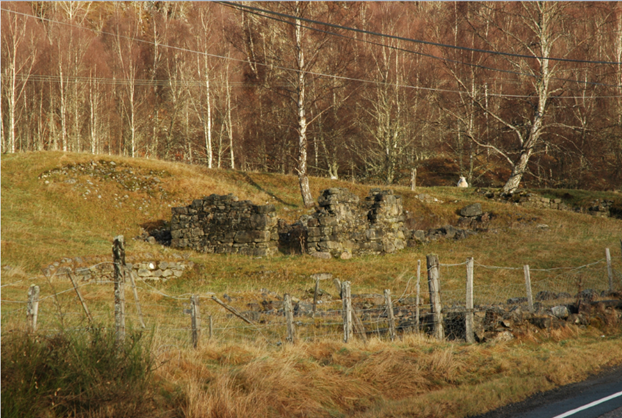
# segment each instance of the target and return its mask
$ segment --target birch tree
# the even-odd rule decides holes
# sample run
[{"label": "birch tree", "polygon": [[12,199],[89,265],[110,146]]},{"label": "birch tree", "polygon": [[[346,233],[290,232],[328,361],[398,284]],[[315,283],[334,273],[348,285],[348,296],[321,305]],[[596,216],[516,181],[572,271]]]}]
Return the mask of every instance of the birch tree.
[{"label": "birch tree", "polygon": [[[530,97],[525,99],[519,107],[515,105],[508,111],[508,105],[500,106],[507,112],[496,112],[486,105],[481,89],[474,92],[467,77],[458,77],[457,80],[462,89],[477,106],[506,129],[513,138],[508,146],[496,145],[489,141],[481,142],[476,138],[470,138],[480,146],[490,149],[502,157],[511,166],[511,173],[503,188],[505,193],[512,193],[517,189],[528,168],[529,161],[541,144],[548,125],[549,103],[551,96],[560,92],[560,86],[553,83],[562,66],[561,62],[549,59],[554,56],[565,56],[569,51],[565,48],[564,39],[569,35],[563,23],[568,18],[564,13],[567,4],[552,2],[528,2],[517,4],[484,4],[474,16],[472,23],[479,30],[478,34],[483,43],[493,50],[511,52],[515,56],[503,55],[496,59],[496,63],[502,63],[510,71],[525,74],[519,93]],[[487,37],[482,36],[484,27],[491,28]],[[497,100],[506,100],[500,96]]]},{"label": "birch tree", "polygon": [[[27,83],[34,65],[36,53],[36,47],[28,30],[27,19],[18,15],[2,11],[2,92],[3,108],[2,112],[3,152],[15,153],[19,146],[18,142],[17,125],[21,117],[23,107],[21,103]],[[3,115],[6,108],[7,114]]]}]

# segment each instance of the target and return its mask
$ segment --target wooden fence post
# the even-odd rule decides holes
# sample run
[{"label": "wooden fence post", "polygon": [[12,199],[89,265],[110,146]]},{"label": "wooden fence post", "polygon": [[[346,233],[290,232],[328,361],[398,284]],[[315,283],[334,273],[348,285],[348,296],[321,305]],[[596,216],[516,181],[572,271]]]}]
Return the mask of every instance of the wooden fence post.
[{"label": "wooden fence post", "polygon": [[420,330],[420,287],[421,265],[421,260],[417,260],[417,272],[416,291],[416,295],[415,318],[415,329],[418,334]]},{"label": "wooden fence post", "polygon": [[211,315],[210,314],[208,318],[209,320],[209,339],[210,341],[213,337],[213,319]]},{"label": "wooden fence post", "polygon": [[613,292],[613,275],[612,262],[609,248],[606,248],[606,252],[605,250],[606,255],[607,269],[608,274],[609,290],[611,292]]},{"label": "wooden fence post", "polygon": [[415,191],[416,189],[416,182],[417,172],[417,168],[415,168],[411,170],[411,191]]},{"label": "wooden fence post", "polygon": [[90,324],[91,323],[92,325],[93,320],[91,315],[83,298],[77,284],[75,279],[71,273],[67,273],[71,281],[75,291],[79,299],[87,318]]},{"label": "wooden fence post", "polygon": [[286,318],[287,328],[287,338],[286,338],[289,343],[294,343],[294,338],[295,332],[293,320],[293,310],[291,298],[290,294],[284,294],[284,313]]},{"label": "wooden fence post", "polygon": [[390,341],[394,341],[396,336],[395,329],[395,325],[394,316],[391,297],[391,293],[389,289],[384,289],[384,293],[386,308],[388,313],[389,327],[389,331]]},{"label": "wooden fence post", "polygon": [[125,260],[124,237],[120,235],[114,238],[113,245],[114,281],[115,311],[115,331],[117,344],[122,343],[125,339],[125,301],[124,284]]},{"label": "wooden fence post", "polygon": [[339,294],[339,297],[342,298],[342,286],[341,282],[338,278],[334,278],[333,281],[333,283],[336,289]]},{"label": "wooden fence post", "polygon": [[341,283],[342,287],[341,289],[343,309],[344,331],[344,343],[348,343],[352,336],[352,311],[351,296],[350,281],[345,281]]},{"label": "wooden fence post", "polygon": [[201,333],[200,328],[200,301],[199,296],[192,295],[190,299],[190,303],[191,307],[190,312],[191,316],[192,336],[192,343],[194,348],[196,349],[199,347],[200,333]]},{"label": "wooden fence post", "polygon": [[29,328],[31,332],[36,332],[37,328],[37,323],[38,311],[40,288],[32,283],[28,290],[27,318],[29,324]]},{"label": "wooden fence post", "polygon": [[468,257],[466,267],[467,272],[466,283],[466,308],[465,327],[466,339],[467,343],[475,343],[474,332],[474,315],[473,308],[474,310],[473,297],[473,281],[474,265],[474,261],[473,257]]},{"label": "wooden fence post", "polygon": [[444,339],[444,332],[442,310],[440,295],[440,263],[437,255],[431,254],[426,256],[428,275],[428,282],[430,294],[430,300],[431,310],[433,317],[433,333],[435,338],[440,340]]},{"label": "wooden fence post", "polygon": [[315,317],[316,311],[317,301],[319,290],[320,277],[316,275],[315,280],[315,288],[313,302],[313,308],[312,317]]},{"label": "wooden fence post", "polygon": [[529,265],[524,265],[524,274],[526,290],[528,302],[528,308],[530,312],[534,312],[534,308],[532,292],[530,276],[530,270]]}]

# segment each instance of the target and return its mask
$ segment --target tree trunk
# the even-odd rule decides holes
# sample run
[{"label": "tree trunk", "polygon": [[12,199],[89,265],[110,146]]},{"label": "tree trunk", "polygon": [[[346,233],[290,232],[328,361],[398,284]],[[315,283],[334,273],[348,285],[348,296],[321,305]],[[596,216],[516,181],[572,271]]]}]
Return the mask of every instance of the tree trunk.
[{"label": "tree trunk", "polygon": [[205,138],[206,142],[206,150],[207,164],[210,169],[213,167],[212,135],[211,120],[211,95],[208,65],[206,55],[205,60],[205,74],[206,96],[207,116]]},{"label": "tree trunk", "polygon": [[298,73],[297,87],[298,93],[297,103],[298,113],[299,154],[297,171],[298,175],[300,188],[303,201],[305,207],[311,207],[314,203],[310,190],[307,169],[307,148],[308,144],[306,135],[307,125],[305,103],[305,77],[304,68],[305,70],[304,53],[302,43],[302,29],[300,20],[296,20],[296,38]]},{"label": "tree trunk", "polygon": [[231,169],[235,169],[234,147],[233,140],[233,130],[231,112],[231,87],[229,81],[229,64],[227,64],[226,84],[227,94],[227,129],[229,140],[230,161],[231,165]]},{"label": "tree trunk", "polygon": [[522,178],[526,170],[527,164],[529,160],[531,154],[531,150],[524,150],[521,154],[518,162],[514,166],[510,177],[506,183],[503,188],[503,193],[512,193],[518,188]]}]

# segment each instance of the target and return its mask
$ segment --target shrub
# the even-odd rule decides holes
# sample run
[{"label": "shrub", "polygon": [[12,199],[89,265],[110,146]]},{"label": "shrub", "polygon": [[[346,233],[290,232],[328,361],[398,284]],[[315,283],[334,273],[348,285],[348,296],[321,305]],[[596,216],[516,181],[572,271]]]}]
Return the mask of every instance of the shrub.
[{"label": "shrub", "polygon": [[89,329],[86,333],[73,334],[65,332],[52,336],[13,334],[2,339],[2,417],[74,416],[129,417],[146,416],[153,407],[151,392],[153,387],[150,378],[153,367],[151,352],[151,340],[141,332],[129,332],[123,345],[116,347],[114,331],[99,327]]}]

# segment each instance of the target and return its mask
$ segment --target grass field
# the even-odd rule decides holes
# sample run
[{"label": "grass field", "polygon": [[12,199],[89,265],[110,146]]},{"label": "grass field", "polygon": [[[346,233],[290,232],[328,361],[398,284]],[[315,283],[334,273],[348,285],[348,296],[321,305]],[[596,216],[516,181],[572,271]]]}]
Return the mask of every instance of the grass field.
[{"label": "grass field", "polygon": [[[274,203],[279,216],[291,222],[310,210],[303,208],[295,176],[215,170],[160,161],[61,153],[29,153],[2,156],[2,319],[3,361],[11,356],[9,340],[27,325],[23,305],[4,301],[24,301],[30,284],[39,284],[43,296],[58,294],[40,305],[40,345],[57,333],[85,326],[85,321],[68,280],[42,277],[41,268],[67,257],[110,257],[112,237],[124,234],[127,254],[148,253],[163,258],[179,253],[196,264],[179,279],[151,285],[140,284],[140,297],[147,324],[149,352],[153,360],[148,386],[136,386],[154,395],[151,409],[135,410],[135,416],[249,417],[256,416],[464,417],[516,401],[536,392],[580,380],[604,367],[622,363],[621,327],[568,327],[547,333],[526,333],[508,342],[468,345],[462,342],[437,342],[421,335],[406,335],[393,343],[378,335],[367,342],[341,343],[338,337],[301,341],[293,346],[271,344],[252,333],[240,340],[215,339],[194,350],[186,343],[188,317],[183,314],[189,294],[229,296],[240,309],[260,298],[260,289],[306,299],[313,282],[309,275],[324,271],[351,282],[355,293],[379,293],[389,288],[395,296],[405,292],[419,260],[431,253],[438,254],[443,264],[458,264],[473,256],[478,265],[516,267],[531,265],[533,283],[552,281],[572,288],[578,279],[606,285],[604,263],[580,273],[540,272],[536,269],[582,266],[603,259],[605,247],[611,249],[618,287],[622,278],[621,221],[568,212],[531,209],[489,201],[471,189],[422,187],[415,192],[403,187],[392,187],[402,198],[416,228],[424,229],[457,223],[459,208],[476,201],[495,216],[488,231],[460,241],[438,241],[385,256],[369,256],[344,260],[319,260],[308,256],[288,255],[259,259],[233,255],[210,255],[176,251],[132,239],[144,226],[170,220],[172,207],[189,205],[193,199],[212,194],[233,194],[256,203]],[[476,293],[503,301],[522,283],[521,271],[476,268]],[[83,286],[84,297],[97,322],[109,327],[114,322],[110,284]],[[314,197],[327,187],[346,187],[363,198],[373,186],[319,178],[309,179]],[[119,416],[123,406],[107,400],[98,406],[72,406],[75,416]],[[39,400],[40,410],[34,416],[63,416],[58,395],[25,391]],[[443,289],[449,294],[463,287],[463,269],[447,267],[442,273]],[[588,203],[595,198],[622,199],[618,193],[562,191],[573,194],[573,203]],[[226,315],[222,308],[205,301],[203,309],[222,324]],[[131,290],[127,291],[129,326],[137,328]],[[425,193],[444,203],[423,203],[414,196]],[[561,191],[539,191],[546,196],[562,196]],[[165,330],[178,327],[178,335]],[[127,397],[118,402],[135,402]]]}]

